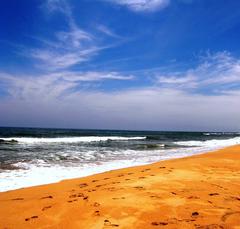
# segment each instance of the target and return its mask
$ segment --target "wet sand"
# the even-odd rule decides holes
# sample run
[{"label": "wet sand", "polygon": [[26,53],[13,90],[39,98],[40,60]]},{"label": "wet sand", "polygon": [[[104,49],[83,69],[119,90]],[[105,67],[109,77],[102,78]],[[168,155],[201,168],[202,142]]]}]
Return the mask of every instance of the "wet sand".
[{"label": "wet sand", "polygon": [[0,228],[78,228],[82,229],[103,228],[122,228],[126,229],[137,228],[145,229],[150,228],[203,228],[207,229],[224,228],[240,228],[240,146],[234,146],[217,151],[191,157],[160,162],[149,165],[117,170],[82,178],[62,181],[62,182],[0,193]]}]

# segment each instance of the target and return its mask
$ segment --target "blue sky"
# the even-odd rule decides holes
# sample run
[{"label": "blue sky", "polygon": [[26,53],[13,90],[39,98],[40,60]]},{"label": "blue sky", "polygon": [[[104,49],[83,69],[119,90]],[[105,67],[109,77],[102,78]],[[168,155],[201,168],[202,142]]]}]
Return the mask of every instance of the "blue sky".
[{"label": "blue sky", "polygon": [[45,127],[122,129],[181,130],[240,131],[240,2],[233,0],[225,1],[219,0],[75,0],[11,0],[0,1],[0,126],[22,126]]}]

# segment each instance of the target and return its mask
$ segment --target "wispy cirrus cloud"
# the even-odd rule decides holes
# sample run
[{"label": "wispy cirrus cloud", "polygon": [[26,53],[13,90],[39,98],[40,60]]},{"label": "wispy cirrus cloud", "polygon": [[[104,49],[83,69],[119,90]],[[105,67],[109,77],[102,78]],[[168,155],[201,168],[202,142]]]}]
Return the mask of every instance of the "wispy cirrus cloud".
[{"label": "wispy cirrus cloud", "polygon": [[[85,87],[85,83],[88,83],[88,90],[99,90],[95,87],[97,82],[101,82],[109,80],[126,81],[135,81],[134,88],[138,88],[138,82],[142,86],[140,76],[149,76],[149,81],[148,86],[140,87],[142,91],[145,88],[149,88],[184,91],[188,91],[188,93],[193,95],[198,94],[205,94],[206,89],[207,87],[207,94],[215,94],[217,95],[228,94],[228,92],[234,93],[240,89],[240,60],[233,57],[229,52],[220,52],[213,54],[209,53],[203,57],[201,57],[200,63],[194,68],[179,72],[169,71],[167,74],[158,70],[151,72],[140,72],[129,74],[111,71],[87,71],[83,72],[66,70],[50,72],[43,75],[24,76],[20,75],[12,75],[1,73],[0,76],[0,83],[4,83],[9,95],[16,98],[32,99],[32,97],[37,97],[41,98],[46,95],[54,99],[62,95],[71,96],[73,91],[81,90]],[[130,86],[125,90],[131,90]]]},{"label": "wispy cirrus cloud", "polygon": [[33,98],[40,99],[44,98],[54,100],[63,95],[70,96],[77,87],[81,92],[81,88],[84,88],[83,84],[89,82],[93,87],[96,82],[111,80],[117,80],[121,81],[134,79],[134,75],[124,75],[117,72],[76,72],[65,71],[61,72],[50,73],[45,75],[33,76],[25,76],[13,75],[4,73],[0,73],[0,83],[4,83],[7,90],[9,96],[13,98],[28,100]]},{"label": "wispy cirrus cloud", "polygon": [[173,76],[167,75],[169,76],[165,76],[159,75],[161,76],[157,76],[156,83],[160,85],[160,86],[171,87],[173,86],[179,88],[193,88],[197,86],[197,81],[196,77],[195,77],[191,75],[184,76],[180,76],[180,77],[175,75]]},{"label": "wispy cirrus cloud", "polygon": [[138,12],[152,12],[157,11],[164,8],[168,6],[170,2],[170,0],[104,0],[121,6],[124,6],[128,8],[133,11]]},{"label": "wispy cirrus cloud", "polygon": [[115,38],[122,38],[122,37],[113,32],[113,31],[106,26],[101,24],[100,24],[96,26],[97,30],[98,30],[103,33],[107,35],[108,36]]},{"label": "wispy cirrus cloud", "polygon": [[49,12],[50,13],[59,12],[63,14],[67,17],[68,17],[69,21],[74,23],[73,17],[72,14],[72,10],[69,4],[66,0],[46,0],[44,6]]},{"label": "wispy cirrus cloud", "polygon": [[[55,39],[47,40],[49,39],[32,37],[34,39],[41,43],[40,48],[25,48],[22,54],[36,61],[35,63],[44,73],[28,75],[17,74],[17,75],[0,72],[0,84],[6,84],[5,88],[9,97],[20,98],[27,100],[32,97],[41,98],[47,97],[54,99],[73,90],[77,87],[82,88],[84,83],[88,83],[90,88],[95,86],[96,82],[111,80],[133,80],[135,76],[128,74],[124,74],[114,71],[89,71],[82,72],[78,70],[70,70],[70,67],[88,61],[102,50],[111,47],[111,45],[99,46],[97,43],[97,38],[92,34],[78,27],[78,26],[74,19],[73,13],[68,1],[64,0],[47,0],[43,8],[45,10],[49,13],[60,13],[65,17],[68,27],[66,31],[54,31],[54,35]],[[98,25],[98,30],[109,36],[120,38],[108,28],[102,25]]]},{"label": "wispy cirrus cloud", "polygon": [[68,25],[68,30],[64,31],[55,31],[55,40],[49,40],[43,39],[42,46],[44,47],[38,48],[34,48],[26,50],[25,54],[38,61],[39,61],[38,65],[45,68],[47,67],[49,70],[53,70],[66,69],[74,65],[87,61],[92,57],[98,53],[101,48],[97,47],[95,38],[88,32],[78,27],[73,17],[71,8],[67,1],[63,0],[47,0],[44,8],[50,13],[56,12],[61,14],[65,17]]},{"label": "wispy cirrus cloud", "polygon": [[[54,39],[49,40],[47,39],[34,38],[41,43],[41,47],[37,48],[26,48],[23,53],[24,55],[33,59],[37,61],[36,66],[45,69],[52,71],[57,71],[67,69],[75,65],[91,60],[94,56],[98,55],[100,51],[109,48],[114,45],[104,44],[100,45],[97,38],[91,33],[79,27],[76,22],[74,18],[73,13],[68,1],[64,0],[47,0],[43,8],[45,10],[50,14],[57,13],[61,14],[66,20],[68,28],[63,31],[55,31],[53,35],[54,35]],[[96,29],[105,35],[110,36],[114,38],[121,38],[107,27],[103,25],[98,25]]]},{"label": "wispy cirrus cloud", "polygon": [[224,52],[213,53],[215,54],[208,53],[200,58],[200,63],[194,68],[188,69],[184,71],[178,72],[170,72],[165,74],[159,73],[155,73],[155,81],[158,86],[166,88],[172,88],[193,89],[196,91],[202,90],[207,87],[209,93],[216,92],[220,90],[225,91],[225,89],[229,89],[240,86],[240,60],[232,56],[229,52],[223,51]]},{"label": "wispy cirrus cloud", "polygon": [[[155,75],[155,80],[152,85],[146,86],[125,87],[124,89],[115,91],[99,90],[98,87],[93,87],[95,83],[111,80],[132,80],[138,76],[131,74],[124,74],[116,72],[95,72],[91,71],[85,72],[60,71],[38,76],[11,75],[3,73],[0,74],[0,84],[4,84],[9,96],[1,100],[1,107],[4,112],[0,113],[0,120],[5,120],[5,124],[14,123],[16,118],[16,111],[22,125],[26,125],[31,120],[31,126],[39,124],[39,118],[44,125],[55,127],[107,128],[126,129],[146,129],[187,130],[194,130],[227,131],[239,129],[240,117],[240,108],[239,103],[240,89],[239,85],[240,79],[239,68],[240,64],[240,60],[233,57],[230,53],[222,52],[221,53],[211,54],[201,58],[200,62],[195,68],[189,69],[181,73],[171,72],[164,74]],[[218,89],[218,93],[202,93],[198,90],[203,89],[208,86],[213,90]],[[238,89],[230,86],[234,84],[238,84]],[[85,87],[86,82],[90,85],[85,91]],[[194,84],[194,87],[189,88],[189,84]],[[14,106],[15,112],[11,112]]]}]

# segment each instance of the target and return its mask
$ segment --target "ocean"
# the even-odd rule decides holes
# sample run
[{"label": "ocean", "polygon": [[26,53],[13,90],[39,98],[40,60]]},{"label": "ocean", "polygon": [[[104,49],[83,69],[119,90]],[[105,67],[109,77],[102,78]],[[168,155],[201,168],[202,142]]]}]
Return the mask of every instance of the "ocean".
[{"label": "ocean", "polygon": [[2,127],[0,130],[0,191],[6,191],[31,186],[56,182],[65,179],[81,177],[110,170],[133,166],[146,164],[162,160],[184,157],[233,145],[240,144],[240,133],[212,132],[176,132],[154,131],[131,131],[109,130],[88,130],[66,129],[19,128],[10,128]]}]

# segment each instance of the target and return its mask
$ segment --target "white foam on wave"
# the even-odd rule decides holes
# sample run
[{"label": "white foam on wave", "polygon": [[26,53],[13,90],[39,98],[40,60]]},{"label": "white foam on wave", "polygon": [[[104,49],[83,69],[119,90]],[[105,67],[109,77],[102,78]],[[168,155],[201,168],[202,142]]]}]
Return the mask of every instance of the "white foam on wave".
[{"label": "white foam on wave", "polygon": [[211,149],[214,148],[220,148],[234,145],[239,144],[240,144],[240,137],[234,137],[236,138],[226,139],[220,139],[222,140],[216,139],[201,141],[179,141],[175,142],[175,144],[183,146],[198,147],[203,147]]},{"label": "white foam on wave", "polygon": [[235,134],[239,134],[240,133],[228,132],[206,132],[208,133],[203,133],[203,135],[208,136],[214,135],[214,136],[229,135]]},{"label": "white foam on wave", "polygon": [[7,171],[0,174],[1,179],[0,180],[0,192],[33,186],[58,182],[64,179],[71,179],[95,174],[107,171],[114,169],[118,169],[128,167],[135,165],[133,162],[127,161],[118,161],[114,162],[107,162],[102,164],[96,165],[96,164],[77,166],[79,167],[66,167],[55,165],[57,166],[50,166],[46,167],[34,165],[30,165],[26,166],[26,164],[20,167],[28,167],[27,171],[22,169],[18,170]]},{"label": "white foam on wave", "polygon": [[0,174],[0,192],[5,191],[17,189],[27,187],[58,182],[65,179],[70,179],[83,177],[107,171],[130,167],[135,166],[148,164],[159,161],[190,156],[195,154],[204,153],[203,149],[196,147],[198,148],[182,148],[178,149],[158,150],[148,150],[140,151],[132,150],[118,151],[113,153],[118,154],[119,158],[124,155],[124,159],[113,160],[109,161],[104,161],[93,163],[82,163],[77,166],[76,164],[72,166],[54,165],[47,164],[40,160],[35,160],[30,164],[25,162],[21,162],[14,164],[17,166],[24,169],[5,171]]},{"label": "white foam on wave", "polygon": [[[189,148],[182,148],[155,150],[146,150],[142,151],[132,150],[117,151],[109,152],[106,159],[107,160],[113,156],[118,156],[110,161],[99,161],[95,163],[82,163],[77,165],[69,166],[47,164],[41,160],[36,160],[31,163],[21,162],[15,165],[24,169],[5,171],[0,174],[0,191],[6,191],[26,187],[57,182],[62,180],[86,176],[111,170],[146,164],[162,160],[185,157],[206,152],[233,145],[240,144],[240,137],[234,137],[236,138],[221,140],[193,141],[183,141],[175,142],[176,144],[184,146],[189,146]],[[90,157],[95,152],[88,152]]]},{"label": "white foam on wave", "polygon": [[122,141],[133,140],[143,140],[147,138],[145,137],[130,137],[112,136],[84,136],[80,137],[71,137],[51,138],[42,138],[24,137],[4,138],[0,138],[6,141],[16,140],[17,141],[20,143],[30,144],[43,143],[68,143],[87,142],[91,142],[102,141],[113,140],[111,141],[118,140]]}]

